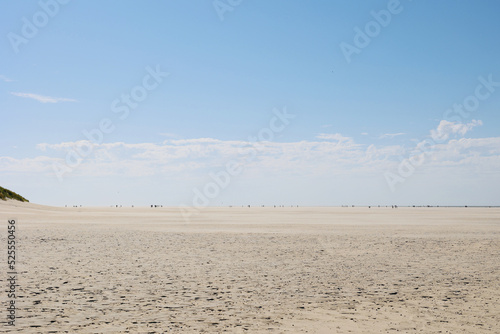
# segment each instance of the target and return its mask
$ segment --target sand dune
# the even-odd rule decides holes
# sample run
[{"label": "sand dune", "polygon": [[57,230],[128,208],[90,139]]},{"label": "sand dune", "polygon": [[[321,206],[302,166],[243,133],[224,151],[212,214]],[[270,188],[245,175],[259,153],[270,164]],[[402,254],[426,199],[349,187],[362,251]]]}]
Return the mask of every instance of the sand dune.
[{"label": "sand dune", "polygon": [[[4,306],[1,312],[0,326],[2,332],[51,333],[222,333],[499,333],[500,315],[500,208],[248,208],[212,208],[203,210],[186,222],[177,208],[55,208],[26,203],[0,201],[1,243],[6,250],[6,219],[16,218],[18,222],[19,292],[16,328],[6,326]],[[1,275],[0,284],[6,286],[6,275]],[[7,295],[2,292],[0,299],[5,306]]]}]

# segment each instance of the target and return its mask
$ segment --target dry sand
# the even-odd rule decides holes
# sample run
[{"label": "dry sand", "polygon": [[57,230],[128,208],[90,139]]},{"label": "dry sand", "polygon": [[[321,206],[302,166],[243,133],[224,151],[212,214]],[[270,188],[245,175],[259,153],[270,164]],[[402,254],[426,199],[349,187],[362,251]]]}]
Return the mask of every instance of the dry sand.
[{"label": "dry sand", "polygon": [[10,201],[0,201],[0,230],[2,255],[0,285],[6,286],[6,233],[8,218],[17,218],[19,291],[16,327],[6,327],[6,292],[1,293],[0,332],[53,333],[363,333],[500,333],[500,208],[212,208],[204,210],[186,222],[177,208],[54,208]]}]

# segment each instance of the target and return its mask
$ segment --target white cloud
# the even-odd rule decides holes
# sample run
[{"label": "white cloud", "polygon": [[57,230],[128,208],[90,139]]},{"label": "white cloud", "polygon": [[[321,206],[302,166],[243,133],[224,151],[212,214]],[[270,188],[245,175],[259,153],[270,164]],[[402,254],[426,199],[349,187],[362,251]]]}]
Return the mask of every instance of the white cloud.
[{"label": "white cloud", "polygon": [[12,82],[15,81],[3,75],[0,75],[0,80],[4,81],[5,82]]},{"label": "white cloud", "polygon": [[397,136],[405,135],[405,133],[386,133],[388,134],[384,134],[379,137],[379,139],[390,138],[392,139],[393,138]]},{"label": "white cloud", "polygon": [[34,158],[28,158],[18,159],[10,157],[0,157],[0,172],[23,173],[41,173],[48,172],[52,171],[51,167],[53,162],[60,160],[58,159],[45,156],[39,156]]},{"label": "white cloud", "polygon": [[342,143],[354,143],[354,140],[350,137],[346,137],[340,134],[341,133],[329,134],[321,133],[316,136],[316,138],[320,139],[329,140],[335,140]]},{"label": "white cloud", "polygon": [[[243,165],[246,172],[253,177],[268,177],[274,175],[309,177],[334,177],[334,175],[369,175],[382,177],[383,173],[397,167],[402,157],[418,153],[410,151],[399,145],[364,145],[355,143],[353,139],[339,134],[319,134],[320,140],[282,143],[276,142],[264,142],[230,141],[211,138],[197,138],[177,140],[168,140],[162,143],[137,143],[133,144],[121,142],[105,143],[92,146],[92,154],[84,158],[81,165],[74,169],[71,176],[99,176],[118,175],[126,177],[139,177],[147,175],[177,175],[202,177],[207,171],[221,169],[228,161],[234,161]],[[448,173],[454,173],[456,168],[474,169],[491,172],[500,170],[500,138],[469,138],[453,139],[441,144],[432,143],[432,147],[428,147],[425,162],[418,170],[424,173],[431,170],[451,168]],[[83,140],[74,142],[66,142],[54,144],[42,143],[37,145],[37,149],[44,152],[44,156],[31,159],[0,158],[0,172],[27,172],[53,174],[52,162],[64,163],[64,157],[72,150],[86,151],[91,143]]]},{"label": "white cloud", "polygon": [[[178,140],[168,140],[162,143],[134,143],[116,142],[93,145],[92,153],[83,159],[82,163],[63,177],[74,180],[65,185],[79,184],[84,187],[97,177],[113,180],[113,188],[132,182],[143,183],[144,187],[158,187],[159,193],[169,191],[187,204],[192,199],[192,187],[201,187],[211,180],[209,173],[222,171],[230,160],[243,166],[243,173],[237,177],[226,195],[232,200],[247,193],[260,199],[260,190],[266,189],[280,195],[288,192],[282,189],[295,189],[313,204],[315,200],[322,200],[323,195],[313,196],[317,193],[326,195],[331,201],[337,193],[337,200],[344,201],[346,193],[351,193],[353,201],[363,194],[378,194],[388,190],[383,173],[397,169],[402,159],[422,153],[415,148],[408,149],[401,145],[370,145],[358,144],[351,138],[336,134],[320,134],[318,140],[291,142],[263,142],[231,141],[212,138],[197,138]],[[444,180],[443,176],[455,177],[444,183],[447,187],[463,189],[463,182],[487,184],[496,189],[500,181],[500,137],[488,138],[457,138],[437,144],[428,139],[422,165],[416,168],[420,181],[406,184],[416,184],[435,189],[437,182]],[[64,164],[68,151],[89,148],[90,142],[82,141],[51,144],[47,143],[38,144],[37,148],[43,152],[43,156],[19,159],[8,157],[0,157],[0,174],[25,179],[29,176],[41,179],[56,180],[53,163]]]},{"label": "white cloud", "polygon": [[77,100],[66,98],[55,97],[45,96],[42,95],[29,93],[12,92],[9,94],[16,96],[24,98],[30,98],[42,103],[50,103],[69,102],[77,102]]},{"label": "white cloud", "polygon": [[[249,169],[272,171],[286,171],[303,172],[309,174],[319,170],[329,173],[344,169],[351,170],[345,166],[361,166],[366,159],[368,154],[362,146],[354,143],[353,139],[339,135],[327,135],[328,140],[295,142],[289,143],[267,142],[228,141],[211,138],[200,138],[176,140],[168,140],[160,144],[148,143],[129,144],[121,142],[97,144],[92,146],[93,153],[84,159],[82,164],[75,173],[89,172],[88,168],[92,167],[92,171],[100,175],[121,173],[132,176],[140,171],[141,175],[145,173],[180,172],[190,172],[223,166],[229,161],[236,161],[244,165]],[[37,149],[58,157],[72,150],[86,151],[92,144],[87,141],[83,140],[75,142],[66,142],[55,144],[42,143],[37,145]],[[386,159],[382,151],[372,159],[382,161]],[[361,167],[370,169],[377,164],[368,165]],[[57,155],[50,151],[58,151]]]},{"label": "white cloud", "polygon": [[401,156],[405,155],[405,151],[403,147],[399,145],[376,147],[375,145],[371,144],[366,150],[367,157],[368,157],[370,161],[372,158],[379,158],[390,159],[394,157]]},{"label": "white cloud", "polygon": [[453,135],[458,135],[463,136],[475,127],[483,124],[481,120],[473,120],[469,123],[465,124],[457,122],[452,122],[444,120],[441,120],[438,126],[435,130],[431,130],[431,137],[436,141],[442,141],[447,140]]},{"label": "white cloud", "polygon": [[196,144],[209,144],[222,143],[223,141],[217,139],[211,138],[198,138],[194,139],[187,139],[169,140],[165,141],[177,145]]},{"label": "white cloud", "polygon": [[[451,140],[443,144],[434,145],[431,156],[434,163],[441,165],[461,165],[477,163],[486,159],[494,158],[496,159],[500,158],[500,137],[493,137],[489,138],[464,138]],[[500,165],[496,165],[496,169],[500,170]]]},{"label": "white cloud", "polygon": [[[179,170],[179,166],[193,170],[221,166],[232,159],[248,166],[277,170],[313,171],[318,170],[341,170],[350,171],[354,169],[367,171],[389,166],[398,162],[401,157],[409,154],[402,145],[368,146],[354,143],[352,139],[338,134],[321,136],[329,140],[290,142],[291,143],[263,142],[251,143],[244,141],[227,141],[211,138],[199,138],[167,141],[161,144],[151,143],[130,144],[121,142],[99,144],[92,146],[93,153],[85,159],[83,164],[110,166],[110,163],[121,165],[120,170],[145,168],[151,171],[157,170],[170,171]],[[455,161],[467,161],[467,158],[474,157],[500,156],[500,138],[481,138],[477,139],[461,138],[427,148],[430,154],[425,166],[445,164]],[[61,157],[61,152],[65,153],[79,148],[84,152],[90,145],[90,141],[82,141],[53,144],[41,143],[36,147],[50,156],[51,150],[59,152],[56,156]]]}]

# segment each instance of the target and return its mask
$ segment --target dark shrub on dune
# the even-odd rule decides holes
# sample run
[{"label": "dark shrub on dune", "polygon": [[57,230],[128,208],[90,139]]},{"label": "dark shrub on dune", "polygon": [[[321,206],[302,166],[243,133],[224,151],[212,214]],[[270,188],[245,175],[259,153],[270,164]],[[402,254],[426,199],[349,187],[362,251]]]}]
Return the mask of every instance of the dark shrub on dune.
[{"label": "dark shrub on dune", "polygon": [[17,200],[23,202],[29,202],[28,200],[16,193],[10,190],[0,187],[0,199],[3,200],[12,199]]}]

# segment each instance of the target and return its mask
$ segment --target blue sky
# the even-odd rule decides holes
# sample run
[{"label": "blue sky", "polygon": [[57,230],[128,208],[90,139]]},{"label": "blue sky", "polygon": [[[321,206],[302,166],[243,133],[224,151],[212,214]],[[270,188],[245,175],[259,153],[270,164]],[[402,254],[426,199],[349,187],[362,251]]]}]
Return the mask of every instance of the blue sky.
[{"label": "blue sky", "polygon": [[[375,1],[365,2],[343,1],[119,1],[3,1],[0,13],[0,114],[0,185],[18,192],[34,202],[53,205],[145,205],[153,203],[188,206],[262,204],[337,205],[348,204],[363,205],[391,204],[408,205],[500,205],[500,88],[499,3],[495,1]],[[112,129],[93,142],[82,132],[96,130],[104,119]],[[226,175],[228,162],[240,164],[239,172],[217,183],[212,175]],[[78,147],[90,147],[90,155],[80,154],[77,163],[71,160]],[[127,95],[133,98],[126,117],[117,108],[127,106],[123,99]],[[446,111],[467,102],[470,111]],[[276,114],[294,115],[277,126]],[[358,50],[346,57],[345,45]],[[156,82],[151,71],[162,73]]]}]

